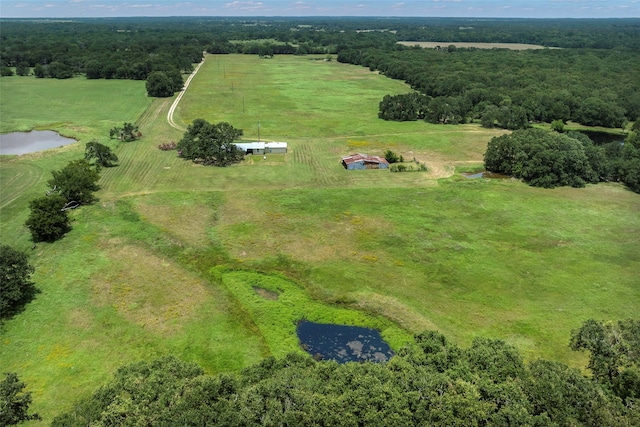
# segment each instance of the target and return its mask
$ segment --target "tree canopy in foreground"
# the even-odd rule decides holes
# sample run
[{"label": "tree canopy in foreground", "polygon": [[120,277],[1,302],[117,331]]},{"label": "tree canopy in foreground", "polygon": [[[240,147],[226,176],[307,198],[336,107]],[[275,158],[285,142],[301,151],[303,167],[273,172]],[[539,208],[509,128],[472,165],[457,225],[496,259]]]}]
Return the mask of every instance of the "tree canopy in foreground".
[{"label": "tree canopy in foreground", "polygon": [[[640,401],[634,393],[640,383],[636,378],[626,383],[628,387],[620,394],[605,378],[591,379],[560,363],[540,360],[525,364],[517,350],[503,341],[476,338],[470,348],[461,348],[451,343],[439,332],[429,331],[416,336],[414,344],[403,349],[387,363],[338,363],[334,361],[316,361],[305,355],[292,353],[282,359],[269,358],[237,375],[205,375],[197,365],[166,357],[150,362],[140,362],[119,368],[112,380],[53,421],[53,426],[119,425],[276,426],[465,426],[482,425],[577,426],[628,426],[640,423]],[[640,338],[640,321],[626,320],[626,345],[632,345]],[[638,374],[637,359],[635,364],[627,364],[627,371]],[[624,346],[614,346],[611,351],[618,352]]]},{"label": "tree canopy in foreground", "polygon": [[25,421],[42,419],[38,414],[28,414],[28,408],[32,401],[30,392],[24,392],[25,384],[19,380],[17,374],[13,373],[5,373],[5,378],[0,383],[0,426],[13,426]]}]

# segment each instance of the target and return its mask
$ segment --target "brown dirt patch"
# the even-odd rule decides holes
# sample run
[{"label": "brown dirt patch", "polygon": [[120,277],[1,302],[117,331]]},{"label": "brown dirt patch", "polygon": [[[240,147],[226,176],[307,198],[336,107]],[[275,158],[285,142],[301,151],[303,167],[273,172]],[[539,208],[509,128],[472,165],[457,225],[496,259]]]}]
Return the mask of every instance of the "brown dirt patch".
[{"label": "brown dirt patch", "polygon": [[114,247],[109,253],[113,260],[109,270],[93,276],[91,281],[96,305],[112,305],[124,318],[147,329],[160,334],[172,334],[180,331],[183,324],[194,315],[197,309],[209,295],[203,282],[173,263],[137,246],[129,246]]}]

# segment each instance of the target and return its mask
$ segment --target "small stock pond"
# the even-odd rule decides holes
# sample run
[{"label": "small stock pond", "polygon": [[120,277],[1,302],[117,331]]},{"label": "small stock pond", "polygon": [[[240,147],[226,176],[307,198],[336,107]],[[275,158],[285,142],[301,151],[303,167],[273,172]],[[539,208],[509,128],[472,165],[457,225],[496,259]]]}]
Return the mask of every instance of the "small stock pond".
[{"label": "small stock pond", "polygon": [[77,140],[64,137],[53,131],[31,131],[29,132],[15,132],[4,134],[0,134],[0,155],[20,155],[58,147],[74,143]]},{"label": "small stock pond", "polygon": [[302,348],[318,360],[334,360],[339,363],[372,361],[373,362],[383,362],[392,357],[394,353],[376,330],[362,327],[315,323],[307,321],[299,321],[297,328],[297,332]]}]

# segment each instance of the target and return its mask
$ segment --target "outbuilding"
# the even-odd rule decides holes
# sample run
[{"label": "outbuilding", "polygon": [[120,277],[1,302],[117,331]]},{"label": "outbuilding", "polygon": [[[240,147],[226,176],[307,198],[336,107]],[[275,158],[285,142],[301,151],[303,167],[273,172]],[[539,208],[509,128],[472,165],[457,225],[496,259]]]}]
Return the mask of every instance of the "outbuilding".
[{"label": "outbuilding", "polygon": [[268,142],[266,143],[265,144],[265,153],[280,154],[286,154],[287,152],[287,142]]},{"label": "outbuilding", "polygon": [[354,154],[342,157],[342,165],[348,170],[380,169],[388,169],[389,165],[388,161],[384,158],[377,156],[370,155],[364,154]]},{"label": "outbuilding", "polygon": [[241,143],[235,143],[236,146],[245,152],[245,154],[286,154],[287,150],[287,142],[245,142]]}]

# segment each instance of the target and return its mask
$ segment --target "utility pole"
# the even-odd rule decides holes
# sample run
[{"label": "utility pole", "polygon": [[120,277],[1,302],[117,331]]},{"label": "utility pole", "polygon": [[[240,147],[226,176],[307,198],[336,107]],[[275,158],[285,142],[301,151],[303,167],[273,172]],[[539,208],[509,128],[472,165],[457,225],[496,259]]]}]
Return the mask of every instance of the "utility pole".
[{"label": "utility pole", "polygon": [[258,121],[258,142],[260,142],[260,121]]}]

